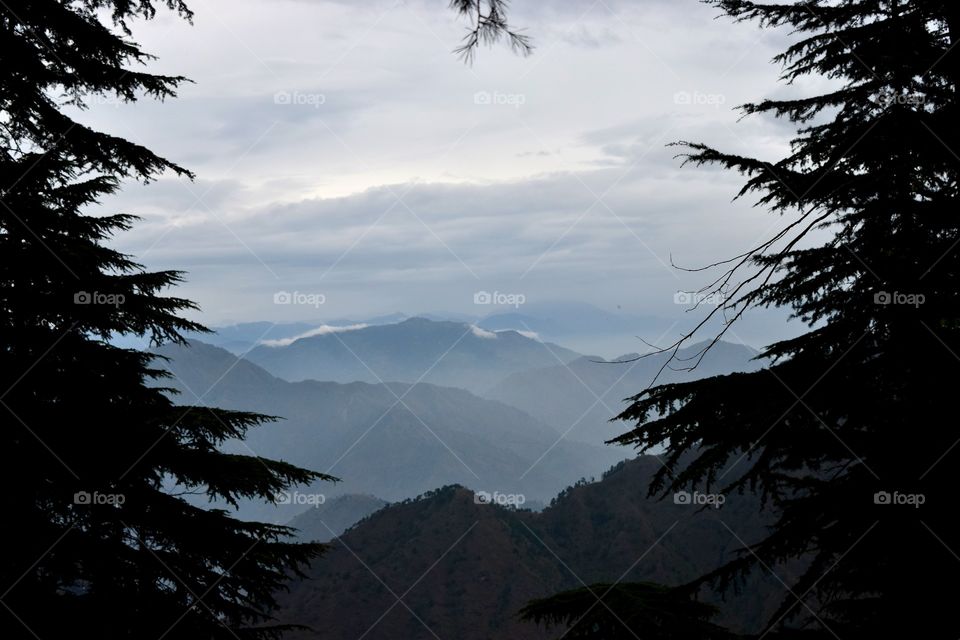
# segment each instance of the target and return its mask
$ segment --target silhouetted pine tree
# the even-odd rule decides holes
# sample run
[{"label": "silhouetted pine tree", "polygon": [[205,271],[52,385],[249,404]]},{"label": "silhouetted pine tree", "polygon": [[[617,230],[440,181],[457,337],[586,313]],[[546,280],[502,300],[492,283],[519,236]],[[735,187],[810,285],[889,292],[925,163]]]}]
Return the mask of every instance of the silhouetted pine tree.
[{"label": "silhouetted pine tree", "polygon": [[[0,5],[0,248],[0,425],[0,485],[4,493],[0,531],[0,634],[5,638],[227,638],[273,636],[283,627],[269,626],[273,595],[288,575],[321,550],[318,545],[289,544],[286,527],[237,521],[221,510],[204,510],[162,489],[172,482],[233,504],[240,498],[270,498],[290,485],[327,477],[270,459],[220,453],[216,446],[269,418],[249,413],[175,406],[152,381],[162,376],[146,353],[113,347],[106,341],[115,334],[148,335],[154,342],[181,341],[181,331],[202,329],[177,314],[194,307],[189,301],[158,294],[181,277],[177,272],[146,272],[129,257],[107,248],[105,240],[134,221],[130,215],[95,217],[83,213],[86,206],[115,191],[123,178],[148,180],[167,169],[186,176],[188,171],[129,141],[87,128],[67,116],[61,107],[101,93],[127,100],[170,97],[184,78],[146,74],[128,68],[149,58],[130,39],[127,21],[154,16],[151,0],[24,0]],[[183,2],[160,2],[189,20],[191,14]],[[113,17],[112,29],[97,19]]]},{"label": "silhouetted pine tree", "polygon": [[[751,571],[769,571],[788,560],[806,567],[799,579],[784,584],[784,600],[762,637],[959,637],[960,621],[954,609],[960,589],[952,574],[960,564],[960,523],[956,516],[960,431],[952,399],[960,374],[960,207],[957,178],[960,156],[957,99],[960,4],[952,0],[845,0],[761,4],[740,0],[706,0],[737,20],[758,20],[763,28],[792,28],[795,42],[777,58],[788,84],[809,75],[832,80],[832,87],[820,94],[746,105],[743,112],[786,118],[798,126],[789,156],[775,162],[725,153],[700,143],[683,143],[687,163],[721,165],[748,177],[738,196],[759,194],[758,204],[787,220],[778,234],[733,259],[703,268],[721,268],[719,277],[699,292],[723,294],[727,301],[705,315],[726,318],[720,338],[747,308],[788,305],[809,327],[804,335],[770,345],[764,353],[773,363],[760,371],[656,386],[639,393],[619,417],[638,426],[614,441],[644,451],[666,444],[668,459],[649,490],[655,494],[696,487],[725,492],[756,491],[777,516],[768,537],[751,543],[739,558],[684,588],[691,591],[708,582],[725,590]],[[584,608],[594,596],[569,592],[529,605],[526,618],[570,624],[578,637],[602,637],[615,632],[616,617]],[[668,366],[693,368],[699,357]],[[664,349],[674,355],[687,338]],[[656,601],[639,594],[640,608]],[[670,620],[654,633],[670,633]]]},{"label": "silhouetted pine tree", "polygon": [[[960,3],[952,1],[857,0],[763,4],[737,0],[711,1],[736,20],[758,20],[763,27],[790,27],[799,37],[780,57],[787,83],[809,75],[832,79],[832,88],[820,94],[747,105],[744,112],[785,117],[799,126],[789,156],[775,162],[725,153],[701,144],[687,144],[689,163],[722,165],[749,177],[740,194],[758,193],[760,204],[788,221],[774,239],[726,263],[718,280],[704,291],[728,291],[727,302],[715,311],[734,321],[747,307],[787,305],[810,327],[803,335],[767,347],[773,365],[757,372],[654,387],[639,394],[620,418],[637,422],[636,428],[615,441],[645,449],[666,443],[670,457],[651,491],[697,486],[733,493],[743,489],[760,492],[779,516],[769,535],[707,578],[724,587],[748,570],[766,571],[781,561],[804,558],[808,568],[790,587],[771,624],[805,624],[828,637],[958,637],[960,624],[954,608],[960,594],[956,581],[933,579],[960,567],[960,531],[955,512],[960,431],[952,399],[960,370],[960,290],[957,97]],[[691,465],[677,463],[687,453],[695,454]]]}]

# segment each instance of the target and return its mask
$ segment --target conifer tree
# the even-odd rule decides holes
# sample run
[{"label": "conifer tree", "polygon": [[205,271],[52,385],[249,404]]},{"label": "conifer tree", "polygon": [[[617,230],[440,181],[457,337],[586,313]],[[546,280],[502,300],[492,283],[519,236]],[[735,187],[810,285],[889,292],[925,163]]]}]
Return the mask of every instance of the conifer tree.
[{"label": "conifer tree", "polygon": [[[778,233],[730,260],[703,268],[720,270],[700,293],[723,295],[726,302],[706,313],[702,328],[716,315],[725,318],[718,340],[752,307],[788,307],[808,327],[804,334],[769,345],[761,355],[771,360],[759,371],[645,388],[619,417],[637,426],[613,441],[643,451],[666,446],[666,465],[649,489],[656,496],[691,487],[728,493],[758,492],[776,519],[767,537],[750,543],[740,556],[684,588],[712,584],[721,590],[735,585],[748,571],[772,571],[783,562],[800,562],[805,569],[797,580],[785,583],[783,603],[768,622],[768,636],[798,632],[824,638],[903,637],[959,637],[960,621],[953,610],[960,588],[950,577],[960,561],[960,526],[955,515],[960,434],[952,401],[960,370],[960,239],[957,173],[960,166],[957,99],[960,4],[949,0],[848,0],[765,3],[742,0],[706,0],[734,19],[792,31],[794,42],[774,60],[783,67],[782,81],[791,84],[808,76],[829,79],[833,87],[823,92],[744,105],[745,115],[783,118],[797,126],[788,155],[777,161],[723,152],[702,143],[681,143],[683,158],[692,165],[716,165],[742,173],[747,180],[737,197],[749,197],[784,221]],[[673,368],[694,368],[704,352],[691,360],[670,362]],[[696,331],[664,350],[673,355]],[[537,607],[550,611],[571,593]]]},{"label": "conifer tree", "polygon": [[219,452],[218,444],[270,419],[255,414],[202,407],[175,406],[162,389],[160,365],[147,353],[115,346],[109,340],[121,334],[149,337],[154,343],[183,342],[182,332],[203,329],[180,315],[195,305],[160,293],[182,279],[178,271],[147,272],[130,257],[109,248],[109,237],[135,223],[129,214],[90,216],[87,207],[116,191],[124,179],[149,181],[165,171],[189,177],[189,171],[132,142],[90,128],[70,118],[65,107],[101,94],[125,100],[172,97],[184,78],[149,74],[136,67],[150,58],[130,37],[130,21],[154,18],[156,4],[190,20],[190,10],[179,0],[25,0],[0,4],[0,294],[0,481],[4,490],[3,523],[0,527],[0,626],[3,638],[224,638],[276,636],[284,629],[270,618],[276,590],[322,547],[289,542],[287,527],[235,520],[227,511],[198,508],[167,488],[173,484],[235,505],[240,498],[271,500],[278,490],[328,477],[278,461]]},{"label": "conifer tree", "polygon": [[[960,626],[951,606],[960,594],[956,583],[931,580],[930,576],[957,562],[960,534],[953,510],[958,429],[950,399],[960,372],[958,215],[957,52],[960,6],[949,1],[856,0],[775,4],[723,0],[712,3],[737,20],[758,20],[763,27],[790,27],[801,37],[778,57],[787,83],[811,74],[835,80],[836,87],[826,93],[746,105],[745,114],[774,114],[799,126],[788,156],[775,162],[725,153],[700,143],[687,145],[687,162],[720,165],[748,176],[740,195],[759,194],[759,204],[787,221],[777,236],[724,264],[712,290],[731,292],[721,309],[731,323],[751,306],[789,306],[810,328],[800,336],[771,344],[763,352],[773,363],[757,372],[654,387],[636,396],[621,418],[636,421],[636,427],[616,441],[645,450],[665,443],[671,455],[651,490],[700,485],[732,494],[743,489],[759,492],[778,516],[768,536],[706,578],[723,587],[748,570],[765,571],[783,561],[803,559],[807,569],[790,587],[770,624],[774,628],[789,624],[820,630],[825,637],[908,636],[922,630],[956,638]],[[682,468],[677,461],[694,451],[694,461]]]}]

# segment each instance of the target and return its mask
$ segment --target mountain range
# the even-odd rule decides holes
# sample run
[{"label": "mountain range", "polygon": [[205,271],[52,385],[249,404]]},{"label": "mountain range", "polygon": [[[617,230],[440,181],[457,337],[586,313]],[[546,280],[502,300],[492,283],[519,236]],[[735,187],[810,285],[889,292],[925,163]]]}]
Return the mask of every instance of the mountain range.
[{"label": "mountain range", "polygon": [[[194,339],[186,348],[168,345],[156,351],[173,377],[164,383],[180,392],[177,402],[259,412],[284,419],[252,430],[245,440],[225,443],[225,450],[279,459],[340,477],[341,482],[294,488],[275,504],[242,501],[237,517],[291,524],[300,539],[327,542],[332,546],[282,598],[281,621],[312,625],[323,633],[302,632],[300,638],[500,637],[541,639],[557,635],[519,621],[514,614],[528,601],[595,582],[617,580],[680,584],[713,568],[762,535],[767,521],[752,496],[730,496],[720,510],[646,496],[647,485],[660,464],[656,456],[631,457],[631,451],[599,444],[630,426],[608,421],[624,407],[623,399],[647,387],[657,374],[663,383],[757,368],[756,351],[742,345],[717,342],[693,371],[682,371],[705,346],[696,344],[678,353],[678,366],[663,368],[667,356],[627,354],[611,360],[579,354],[529,333],[457,321],[410,318],[386,324],[305,328],[301,325],[245,327],[231,334],[235,348],[257,331],[272,330],[272,337],[241,356]],[[741,630],[756,630],[784,594],[771,576],[751,576],[745,585],[748,596],[732,596],[720,622]],[[527,320],[500,318],[504,325]],[[776,567],[785,576],[796,567]]]},{"label": "mountain range", "polygon": [[293,339],[324,327],[372,326],[397,324],[415,317],[435,321],[449,321],[476,326],[493,332],[509,330],[537,334],[541,340],[558,343],[582,352],[616,354],[628,349],[635,350],[643,344],[639,337],[653,342],[676,337],[675,324],[663,317],[604,310],[589,304],[565,301],[530,303],[516,307],[491,305],[475,307],[480,313],[472,314],[448,311],[436,311],[411,314],[399,312],[370,316],[328,318],[297,322],[247,322],[213,327],[213,333],[190,333],[187,338],[200,340],[238,354],[245,353],[265,342]]},{"label": "mountain range", "polygon": [[366,493],[394,502],[454,482],[478,490],[521,493],[533,500],[547,501],[574,479],[595,476],[630,453],[624,450],[564,441],[552,428],[516,408],[459,389],[428,384],[307,381],[291,382],[278,378],[257,365],[217,347],[194,341],[186,348],[166,345],[157,352],[168,359],[164,365],[175,376],[163,383],[179,391],[176,401],[183,404],[203,404],[280,416],[284,419],[250,430],[244,442],[227,442],[226,450],[283,460],[342,478],[342,482],[300,488],[287,504],[243,503],[239,516],[284,523],[305,507],[310,494],[322,494],[325,500],[344,493]]}]

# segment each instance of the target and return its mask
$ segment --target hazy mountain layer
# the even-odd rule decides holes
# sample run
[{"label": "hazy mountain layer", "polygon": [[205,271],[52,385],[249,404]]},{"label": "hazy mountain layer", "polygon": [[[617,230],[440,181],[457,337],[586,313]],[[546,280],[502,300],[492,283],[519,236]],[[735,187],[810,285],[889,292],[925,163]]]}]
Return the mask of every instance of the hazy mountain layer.
[{"label": "hazy mountain layer", "polygon": [[[604,441],[629,429],[630,425],[608,421],[625,408],[624,399],[641,391],[652,382],[669,356],[662,354],[637,359],[629,354],[616,359],[623,362],[604,362],[592,357],[582,357],[564,365],[558,364],[511,374],[482,395],[521,409],[564,434],[566,439],[601,445]],[[680,351],[671,368],[663,368],[659,382],[674,382],[756,369],[760,364],[750,360],[758,353],[749,347],[719,341],[706,354],[693,371],[678,371],[674,369],[690,366],[696,361],[692,359],[704,345],[696,345]]]},{"label": "hazy mountain layer", "polygon": [[360,494],[348,494],[335,497],[305,511],[291,520],[288,525],[298,529],[297,538],[302,541],[326,542],[341,534],[355,524],[390,503],[373,496]]},{"label": "hazy mountain layer", "polygon": [[304,381],[293,384],[271,375],[258,366],[215,347],[194,341],[189,349],[166,347],[160,351],[173,359],[167,366],[177,376],[167,384],[184,390],[179,401],[186,404],[202,403],[284,417],[281,421],[252,430],[245,441],[228,443],[228,449],[287,461],[338,476],[343,482],[304,488],[280,507],[246,504],[240,514],[284,523],[310,504],[310,493],[322,493],[326,498],[345,493],[368,493],[394,502],[453,482],[479,490],[521,493],[530,499],[546,501],[577,478],[597,475],[630,452],[561,441],[556,431],[517,409],[461,390],[428,384],[381,384]]}]

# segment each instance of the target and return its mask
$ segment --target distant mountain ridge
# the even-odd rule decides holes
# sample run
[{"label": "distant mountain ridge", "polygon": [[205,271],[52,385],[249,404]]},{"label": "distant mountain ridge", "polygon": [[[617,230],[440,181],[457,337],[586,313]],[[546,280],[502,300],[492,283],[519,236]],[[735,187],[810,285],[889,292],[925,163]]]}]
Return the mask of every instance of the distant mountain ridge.
[{"label": "distant mountain ridge", "polygon": [[412,318],[396,324],[375,325],[355,330],[329,333],[299,339],[285,346],[258,346],[244,356],[274,375],[289,381],[314,380],[341,382],[424,382],[482,392],[512,373],[531,368],[565,363],[580,357],[577,353],[558,345],[546,344],[513,331],[493,332],[463,323]]},{"label": "distant mountain ridge", "polygon": [[371,326],[398,324],[414,318],[471,325],[490,331],[513,331],[537,334],[541,339],[586,353],[599,352],[609,354],[637,349],[643,344],[636,336],[650,340],[671,338],[675,323],[663,317],[605,310],[589,304],[565,301],[530,303],[517,307],[491,305],[475,307],[478,313],[439,311],[411,313],[395,312],[371,316],[331,317],[294,322],[251,321],[212,327],[213,333],[186,335],[190,339],[197,339],[226,349],[234,353],[244,353],[269,340],[290,339],[322,326],[342,327],[361,324]]}]

